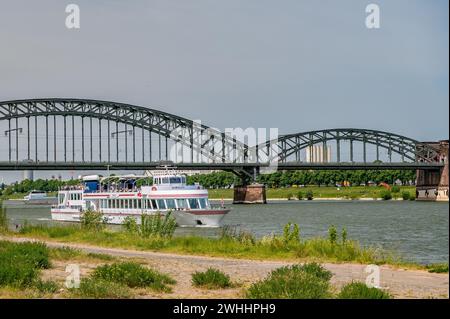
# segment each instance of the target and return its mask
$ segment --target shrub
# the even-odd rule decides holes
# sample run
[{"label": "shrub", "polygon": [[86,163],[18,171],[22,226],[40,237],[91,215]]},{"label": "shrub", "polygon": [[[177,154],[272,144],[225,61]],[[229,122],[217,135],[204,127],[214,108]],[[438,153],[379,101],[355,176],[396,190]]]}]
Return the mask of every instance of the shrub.
[{"label": "shrub", "polygon": [[40,292],[45,293],[53,293],[57,292],[59,287],[57,283],[53,281],[46,281],[38,280],[34,283],[34,287]]},{"label": "shrub", "polygon": [[201,287],[209,289],[213,289],[224,288],[230,287],[232,285],[229,276],[219,270],[213,268],[209,268],[204,272],[196,272],[192,274],[192,284],[197,287]]},{"label": "shrub", "polygon": [[411,196],[411,194],[409,192],[405,191],[403,192],[402,193],[402,199],[405,200],[409,200]]},{"label": "shrub", "polygon": [[15,243],[4,241],[0,241],[0,286],[8,285],[18,287],[23,287],[32,286],[36,279],[39,273],[39,269],[49,268],[50,264],[48,256],[48,249],[43,243]]},{"label": "shrub", "polygon": [[285,244],[294,243],[298,243],[300,240],[300,232],[298,224],[293,224],[290,222],[284,226],[283,233],[283,240]]},{"label": "shrub", "polygon": [[337,242],[337,236],[338,236],[336,227],[333,225],[331,225],[328,230],[328,237],[331,244],[336,244]]},{"label": "shrub", "polygon": [[96,211],[88,210],[82,213],[80,218],[81,226],[83,229],[96,231],[104,229],[106,223],[106,219],[104,218],[102,213]]},{"label": "shrub", "polygon": [[134,297],[131,291],[127,286],[117,283],[104,280],[99,280],[91,278],[87,278],[81,280],[79,288],[70,288],[73,295],[78,297],[85,298],[93,298],[97,299],[104,298],[113,298],[122,299]]},{"label": "shrub", "polygon": [[291,193],[287,193],[286,198],[288,199],[286,200],[291,200],[291,199],[293,196],[293,194]]},{"label": "shrub", "polygon": [[146,238],[151,237],[157,237],[171,239],[175,231],[176,225],[175,219],[171,215],[170,211],[164,216],[158,212],[156,215],[141,214],[141,223],[138,227],[138,234],[142,237]]},{"label": "shrub", "polygon": [[240,243],[248,245],[252,245],[256,243],[256,240],[254,236],[251,232],[244,230],[238,227],[229,225],[226,225],[221,228],[219,238],[222,240],[231,240],[236,241]]},{"label": "shrub", "polygon": [[329,291],[330,286],[329,281],[331,277],[331,273],[323,269],[320,265],[314,264],[305,264],[279,268],[271,272],[268,277],[261,281],[252,284],[246,292],[246,297],[252,299],[318,299],[329,298],[331,295]]},{"label": "shrub", "polygon": [[384,190],[380,193],[380,197],[384,200],[390,200],[392,199],[392,195],[390,191],[388,190]]},{"label": "shrub", "polygon": [[0,233],[8,230],[8,219],[6,213],[6,212],[1,206],[2,204],[0,200]]},{"label": "shrub", "polygon": [[426,266],[428,272],[433,273],[448,273],[449,271],[449,267],[448,263],[442,263],[440,264],[431,264]]},{"label": "shrub", "polygon": [[302,191],[299,191],[297,194],[297,198],[298,200],[302,200],[304,196]]},{"label": "shrub", "polygon": [[358,282],[353,282],[348,284],[343,287],[338,295],[338,299],[389,299],[392,297],[388,293],[380,289],[376,288],[369,288],[366,284]]},{"label": "shrub", "polygon": [[346,245],[345,244],[347,240],[347,232],[346,228],[342,228],[341,236],[342,238],[342,244]]},{"label": "shrub", "polygon": [[313,198],[313,192],[312,190],[308,190],[306,193],[306,196],[307,200],[312,200]]},{"label": "shrub", "polygon": [[134,262],[125,262],[121,263],[116,263],[109,265],[100,266],[95,269],[91,276],[94,279],[117,283],[125,285],[131,288],[138,287],[147,287],[157,291],[170,291],[170,288],[166,285],[176,283],[173,279],[166,275],[160,273],[155,270],[146,268],[143,266]]},{"label": "shrub", "polygon": [[67,246],[62,246],[64,247],[59,247],[50,249],[50,256],[53,258],[61,260],[67,260],[75,257],[81,254],[82,254],[81,250],[72,248]]},{"label": "shrub", "polygon": [[394,193],[399,193],[400,191],[400,187],[398,185],[394,185],[393,187],[392,185],[391,192]]}]

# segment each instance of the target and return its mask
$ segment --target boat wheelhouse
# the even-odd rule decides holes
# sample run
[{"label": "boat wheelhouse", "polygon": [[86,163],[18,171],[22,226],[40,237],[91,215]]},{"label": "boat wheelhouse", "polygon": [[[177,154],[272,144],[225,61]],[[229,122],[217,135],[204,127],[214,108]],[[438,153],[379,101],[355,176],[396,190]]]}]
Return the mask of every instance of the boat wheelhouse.
[{"label": "boat wheelhouse", "polygon": [[87,210],[98,211],[102,213],[108,223],[121,225],[128,216],[135,217],[139,224],[141,214],[154,214],[158,213],[165,215],[170,211],[179,226],[203,226],[218,227],[229,210],[224,207],[216,207],[211,205],[208,198],[208,191],[199,185],[187,185],[186,176],[172,172],[167,171],[153,176],[153,180],[147,176],[128,175],[103,177],[98,175],[91,175],[82,177],[82,186],[62,188],[58,193],[58,205],[54,206],[51,211],[53,220],[64,221],[80,221],[81,214]]}]

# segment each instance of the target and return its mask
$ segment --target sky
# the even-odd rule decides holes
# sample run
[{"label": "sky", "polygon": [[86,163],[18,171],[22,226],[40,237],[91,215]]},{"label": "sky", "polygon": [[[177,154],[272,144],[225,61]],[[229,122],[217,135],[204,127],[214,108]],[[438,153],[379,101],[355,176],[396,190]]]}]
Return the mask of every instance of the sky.
[{"label": "sky", "polygon": [[[329,128],[350,127],[384,130],[420,140],[448,139],[449,126],[449,21],[447,0],[413,0],[379,1],[349,0],[338,1],[314,0],[229,0],[225,1],[197,0],[151,0],[147,1],[89,0],[42,0],[38,1],[0,0],[0,100],[48,97],[69,97],[99,99],[140,105],[199,120],[205,124],[220,129],[242,127],[266,128],[275,127],[282,134]],[[68,3],[79,4],[81,29],[68,29],[65,25],[66,15],[65,8]],[[381,24],[379,29],[367,29],[365,7],[371,3],[379,4]]]}]

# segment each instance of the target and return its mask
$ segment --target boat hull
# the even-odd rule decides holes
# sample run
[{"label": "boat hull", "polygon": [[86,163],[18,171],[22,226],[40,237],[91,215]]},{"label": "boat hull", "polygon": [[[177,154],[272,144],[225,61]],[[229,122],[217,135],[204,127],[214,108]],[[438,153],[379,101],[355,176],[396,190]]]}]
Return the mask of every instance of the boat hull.
[{"label": "boat hull", "polygon": [[[172,211],[172,215],[175,219],[178,226],[183,227],[195,227],[199,226],[206,227],[220,227],[222,220],[229,211],[229,209],[216,209],[212,210],[184,210]],[[80,222],[81,212],[75,209],[65,208],[59,208],[57,209],[52,209],[51,212],[52,220],[67,222]],[[141,212],[104,212],[103,215],[107,224],[123,224],[127,217],[132,217],[136,218],[137,223],[140,223]],[[157,212],[145,213],[151,215],[157,214]],[[160,212],[161,215],[165,215],[168,212]]]}]

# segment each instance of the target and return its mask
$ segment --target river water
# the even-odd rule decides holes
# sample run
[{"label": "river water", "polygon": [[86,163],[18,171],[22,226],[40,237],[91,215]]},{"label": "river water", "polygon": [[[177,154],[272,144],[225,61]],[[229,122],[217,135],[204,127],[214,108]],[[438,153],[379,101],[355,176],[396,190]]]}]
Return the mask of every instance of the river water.
[{"label": "river water", "polygon": [[[302,238],[307,238],[327,235],[328,227],[333,224],[340,230],[345,227],[348,233],[348,238],[357,240],[364,245],[371,245],[388,249],[394,251],[406,260],[421,263],[449,262],[449,204],[441,202],[393,201],[281,201],[271,202],[266,205],[230,205],[233,209],[224,219],[224,224],[234,226],[252,232],[258,236],[262,236],[274,233],[281,233],[283,226],[288,222],[299,223]],[[50,219],[49,208],[39,207],[28,208],[22,207],[7,208],[6,212],[12,223],[22,224],[25,219],[32,223],[48,223]],[[216,236],[220,230],[208,228],[178,228],[176,234],[195,234],[205,236]]]}]

